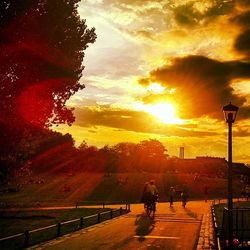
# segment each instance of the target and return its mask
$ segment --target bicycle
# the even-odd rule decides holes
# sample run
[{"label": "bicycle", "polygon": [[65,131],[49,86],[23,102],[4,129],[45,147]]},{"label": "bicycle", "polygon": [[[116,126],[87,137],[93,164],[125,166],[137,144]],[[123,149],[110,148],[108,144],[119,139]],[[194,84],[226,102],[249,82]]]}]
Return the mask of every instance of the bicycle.
[{"label": "bicycle", "polygon": [[151,214],[154,218],[155,210],[155,202],[150,202],[152,203],[146,204],[146,215],[149,217],[151,217]]},{"label": "bicycle", "polygon": [[156,196],[152,197],[151,201],[148,202],[144,204],[145,209],[146,211],[146,215],[149,217],[151,217],[151,214],[153,218],[154,217],[156,209],[156,203],[158,199],[158,195],[154,195]]}]

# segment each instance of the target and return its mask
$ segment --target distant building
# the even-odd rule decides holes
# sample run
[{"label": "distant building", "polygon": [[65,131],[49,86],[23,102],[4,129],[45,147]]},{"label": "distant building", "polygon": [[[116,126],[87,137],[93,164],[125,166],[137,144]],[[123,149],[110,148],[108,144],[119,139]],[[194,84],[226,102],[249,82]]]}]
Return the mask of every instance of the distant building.
[{"label": "distant building", "polygon": [[180,151],[179,156],[180,159],[184,159],[184,147],[180,147]]},{"label": "distant building", "polygon": [[176,170],[181,172],[196,173],[214,176],[224,176],[227,172],[227,163],[225,159],[226,158],[204,156],[204,157],[189,158],[181,159],[180,158],[176,159],[175,164],[174,162],[174,167]]},{"label": "distant building", "polygon": [[237,175],[238,173],[238,175],[241,174],[249,175],[250,177],[250,169],[247,164],[241,163],[232,163],[232,169],[233,173]]}]

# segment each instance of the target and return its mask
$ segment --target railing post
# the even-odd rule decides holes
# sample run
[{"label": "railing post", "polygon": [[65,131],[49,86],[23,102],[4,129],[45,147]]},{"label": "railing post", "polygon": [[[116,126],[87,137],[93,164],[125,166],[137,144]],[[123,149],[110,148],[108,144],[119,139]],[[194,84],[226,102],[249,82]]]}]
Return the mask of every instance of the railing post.
[{"label": "railing post", "polygon": [[100,218],[100,213],[98,213],[97,216],[97,223],[100,223],[101,219]]},{"label": "railing post", "polygon": [[83,217],[80,217],[80,229],[84,228],[83,227],[84,221]]},{"label": "railing post", "polygon": [[24,247],[28,247],[29,245],[29,241],[30,235],[29,230],[25,230],[24,237]]},{"label": "railing post", "polygon": [[131,211],[130,208],[130,204],[128,204],[128,211],[130,212]]},{"label": "railing post", "polygon": [[110,217],[112,220],[113,216],[113,210],[111,208],[110,213]]},{"label": "railing post", "polygon": [[245,231],[244,233],[245,229],[244,221],[244,217],[243,208],[241,211],[241,225],[242,229],[241,233],[242,231],[241,237],[243,238]]},{"label": "railing post", "polygon": [[61,225],[60,221],[57,225],[57,237],[59,237],[61,232]]},{"label": "railing post", "polygon": [[120,207],[120,215],[122,215],[122,207]]},{"label": "railing post", "polygon": [[218,248],[217,242],[218,230],[216,226],[215,228],[215,222],[214,224],[214,240],[216,248],[217,250]]},{"label": "railing post", "polygon": [[103,201],[103,210],[105,207],[105,203]]},{"label": "railing post", "polygon": [[[238,232],[238,210],[239,212],[238,208],[235,208],[234,211],[236,211],[236,237],[238,238],[239,237]],[[233,228],[234,228],[234,227],[233,226]]]},{"label": "railing post", "polygon": [[79,207],[78,206],[78,203],[76,202],[75,208]]}]

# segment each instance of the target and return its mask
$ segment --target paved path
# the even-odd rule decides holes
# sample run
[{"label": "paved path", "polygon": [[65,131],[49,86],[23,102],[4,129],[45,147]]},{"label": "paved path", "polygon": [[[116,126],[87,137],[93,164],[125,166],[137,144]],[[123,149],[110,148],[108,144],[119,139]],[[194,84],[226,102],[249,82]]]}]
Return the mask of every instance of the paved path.
[{"label": "paved path", "polygon": [[128,214],[76,232],[30,248],[38,250],[41,249],[76,250],[80,249],[89,250],[107,250],[111,249],[115,250],[120,249],[122,250],[145,249],[153,250],[158,249],[165,249],[169,250],[174,249],[188,250],[199,249],[212,249],[210,245],[211,237],[209,239],[209,224],[210,204],[203,201],[190,201],[185,209],[181,206],[180,202],[176,202],[173,208],[169,208],[169,203],[158,203],[156,215],[154,220],[147,218],[143,212],[143,204],[135,204],[131,205],[132,212]]}]

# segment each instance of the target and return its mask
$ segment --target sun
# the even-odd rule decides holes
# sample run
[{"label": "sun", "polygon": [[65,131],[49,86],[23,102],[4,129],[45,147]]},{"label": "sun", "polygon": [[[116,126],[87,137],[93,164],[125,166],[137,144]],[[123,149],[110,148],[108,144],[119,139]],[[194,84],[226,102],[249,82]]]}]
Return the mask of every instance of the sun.
[{"label": "sun", "polygon": [[176,109],[174,105],[170,103],[155,103],[157,104],[145,105],[144,106],[144,111],[145,111],[156,117],[160,122],[167,124],[180,124],[184,123],[184,121],[176,117]]},{"label": "sun", "polygon": [[165,89],[166,88],[157,83],[152,83],[148,86],[148,90],[155,93],[163,93]]}]

